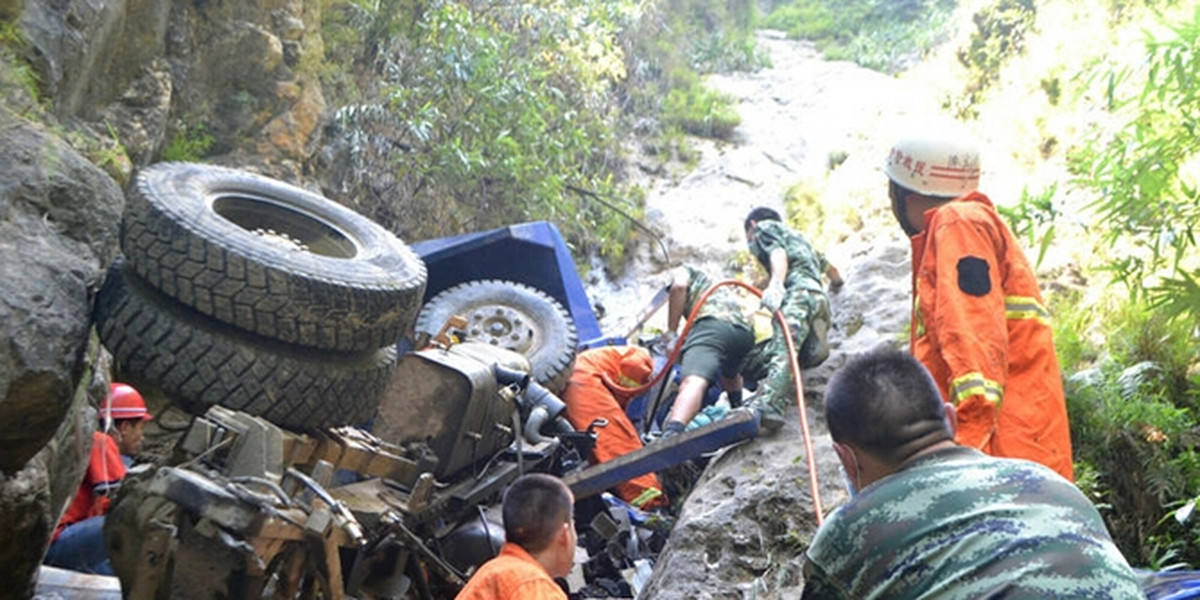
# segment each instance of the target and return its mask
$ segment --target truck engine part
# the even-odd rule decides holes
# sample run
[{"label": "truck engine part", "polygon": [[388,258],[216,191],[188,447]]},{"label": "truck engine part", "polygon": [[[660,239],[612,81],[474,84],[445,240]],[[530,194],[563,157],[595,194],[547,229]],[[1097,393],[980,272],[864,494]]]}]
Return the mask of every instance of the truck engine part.
[{"label": "truck engine part", "polygon": [[539,290],[516,282],[496,280],[478,280],[459,284],[443,291],[429,300],[418,314],[414,328],[419,336],[434,336],[449,318],[457,314],[467,319],[467,325],[462,333],[465,340],[482,342],[511,350],[528,357],[534,380],[556,394],[563,390],[572,370],[578,342],[575,326],[565,308],[551,297]]},{"label": "truck engine part", "polygon": [[515,433],[512,422],[517,406],[514,392],[507,397],[499,392],[506,388],[496,380],[494,366],[498,364],[508,369],[528,373],[529,361],[521,355],[503,348],[469,341],[446,348],[430,348],[405,354],[399,363],[385,392],[372,428],[374,434],[393,444],[422,443],[440,458],[433,477],[447,479],[493,455],[513,442]]},{"label": "truck engine part", "polygon": [[525,425],[523,432],[525,438],[533,442],[542,441],[545,435],[557,436],[564,433],[574,432],[574,428],[563,416],[566,406],[563,401],[544,387],[534,382],[530,382],[520,397],[519,403],[525,419]]},{"label": "truck engine part", "polygon": [[363,352],[394,344],[410,327],[422,301],[427,276],[424,263],[407,245],[378,224],[326,198],[267,177],[221,167],[187,163],[161,163],[141,171],[127,201],[120,245],[135,271],[153,287],[213,319],[265,337],[309,347],[341,352]]},{"label": "truck engine part", "polygon": [[365,423],[374,413],[398,359],[394,348],[388,347],[358,354],[343,354],[296,347],[260,338],[218,323],[187,308],[144,283],[120,258],[110,269],[97,298],[95,317],[98,334],[123,373],[157,384],[191,414],[200,414],[212,406],[223,406],[263,417],[281,426],[300,431],[340,425]]},{"label": "truck engine part", "polygon": [[[493,500],[521,471],[506,450],[489,457],[474,474],[455,481],[437,482],[430,473],[435,461],[420,448],[396,447],[352,427],[303,435],[285,431],[260,418],[216,406],[194,420],[165,465],[143,465],[132,469],[115,500],[104,529],[109,552],[127,598],[319,597],[333,600],[350,594],[359,599],[449,597],[469,572],[495,554],[497,530],[485,522],[477,506]],[[546,469],[559,449],[556,441],[529,446],[524,457],[528,469]],[[332,483],[336,471],[355,473],[357,481],[342,486]]]}]

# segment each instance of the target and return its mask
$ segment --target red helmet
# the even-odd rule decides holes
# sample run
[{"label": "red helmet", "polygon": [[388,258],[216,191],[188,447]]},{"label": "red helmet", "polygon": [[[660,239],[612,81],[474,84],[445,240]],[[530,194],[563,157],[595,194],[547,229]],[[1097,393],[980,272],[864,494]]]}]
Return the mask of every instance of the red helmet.
[{"label": "red helmet", "polygon": [[153,418],[148,412],[144,401],[140,393],[130,385],[122,383],[111,383],[110,392],[99,412],[99,418],[103,420],[110,415],[113,421],[131,419],[149,420]]}]

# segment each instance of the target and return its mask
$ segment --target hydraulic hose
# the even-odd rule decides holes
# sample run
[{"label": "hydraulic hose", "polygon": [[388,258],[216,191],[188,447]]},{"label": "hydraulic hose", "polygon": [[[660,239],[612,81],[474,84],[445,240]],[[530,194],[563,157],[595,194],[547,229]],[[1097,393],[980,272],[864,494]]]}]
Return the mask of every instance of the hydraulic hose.
[{"label": "hydraulic hose", "polygon": [[[780,323],[786,344],[792,376],[795,383],[796,401],[799,412],[802,437],[809,474],[810,491],[813,501],[815,517],[818,526],[823,523],[823,509],[820,497],[818,477],[814,451],[807,419],[807,412],[800,369],[796,350],[788,324],[781,311],[775,309],[773,316]],[[725,286],[735,286],[745,289],[759,299],[763,293],[753,286],[738,280],[723,280],[709,287],[698,299],[687,319],[683,328],[662,370],[647,383],[637,387],[627,388],[613,381],[606,375],[602,374],[601,378],[605,385],[614,391],[629,395],[633,397],[643,393],[659,382],[674,364],[689,331],[702,306],[716,289]]]}]

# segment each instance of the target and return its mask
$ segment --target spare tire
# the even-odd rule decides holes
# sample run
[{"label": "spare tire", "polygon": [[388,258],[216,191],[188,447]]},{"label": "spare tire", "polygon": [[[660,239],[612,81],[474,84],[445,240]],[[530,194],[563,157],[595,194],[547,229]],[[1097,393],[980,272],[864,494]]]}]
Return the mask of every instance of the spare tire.
[{"label": "spare tire", "polygon": [[343,354],[290,345],[252,335],[213,321],[158,292],[128,270],[121,259],[110,269],[97,297],[95,320],[101,342],[110,350],[119,369],[125,374],[155,383],[184,409],[199,416],[214,404],[262,417],[283,428],[299,431],[346,425],[361,425],[373,417],[398,358],[394,346],[356,354]]},{"label": "spare tire", "polygon": [[396,343],[410,328],[424,294],[426,275],[424,263],[406,244],[374,222],[321,196],[271,178],[220,167],[187,163],[162,163],[141,172],[127,202],[121,239],[122,250],[135,272],[160,291],[214,319],[269,338],[310,347],[345,352],[367,351]]},{"label": "spare tire", "polygon": [[437,335],[451,316],[458,315],[466,318],[468,324],[465,332],[465,339],[496,345],[523,355],[531,362],[533,379],[555,393],[560,393],[569,379],[577,349],[577,332],[570,315],[560,303],[539,290],[516,282],[496,280],[479,280],[464,283],[447,289],[430,299],[418,314],[415,329],[418,334]]}]

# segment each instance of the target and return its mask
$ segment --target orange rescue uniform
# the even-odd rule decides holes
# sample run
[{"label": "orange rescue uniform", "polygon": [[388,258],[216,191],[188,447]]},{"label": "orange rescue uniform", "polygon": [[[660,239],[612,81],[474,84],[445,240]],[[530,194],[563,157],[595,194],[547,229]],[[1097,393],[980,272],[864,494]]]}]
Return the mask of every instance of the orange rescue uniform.
[{"label": "orange rescue uniform", "polygon": [[87,469],[75,496],[57,525],[51,540],[57,540],[65,527],[92,517],[106,514],[111,502],[110,493],[119,486],[126,473],[126,469],[115,441],[106,433],[95,431]]},{"label": "orange rescue uniform", "polygon": [[1046,310],[1033,272],[1018,244],[986,195],[975,192],[925,212],[925,230],[912,238],[914,303],[911,332],[911,352],[930,370],[945,399],[957,407],[958,423],[957,442],[995,456],[1028,459],[1046,465],[1073,482],[1072,449],[1063,387]]},{"label": "orange rescue uniform", "polygon": [[498,555],[481,566],[455,598],[457,600],[567,600],[567,595],[544,568],[526,551],[518,545],[506,542]]},{"label": "orange rescue uniform", "polygon": [[[626,407],[632,398],[607,386],[600,376],[605,375],[612,381],[632,388],[645,383],[653,369],[653,362],[647,350],[637,346],[611,346],[586,350],[577,356],[574,369],[562,398],[566,405],[565,416],[576,430],[584,431],[597,418],[607,419],[608,426],[596,429],[597,438],[591,459],[593,464],[605,462],[643,447],[640,436],[625,412]],[[648,509],[667,505],[657,475],[651,472],[616,486],[617,495],[623,500],[639,508]]]}]

